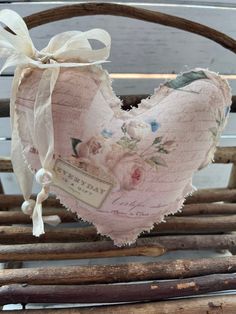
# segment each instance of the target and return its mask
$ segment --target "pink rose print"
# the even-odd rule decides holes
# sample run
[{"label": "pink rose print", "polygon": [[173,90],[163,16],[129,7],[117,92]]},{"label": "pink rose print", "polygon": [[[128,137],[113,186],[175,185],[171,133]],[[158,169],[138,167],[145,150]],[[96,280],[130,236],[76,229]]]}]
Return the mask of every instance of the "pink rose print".
[{"label": "pink rose print", "polygon": [[76,147],[77,157],[82,158],[87,158],[91,155],[95,155],[101,153],[102,147],[102,140],[99,139],[101,138],[92,137],[90,140],[84,143],[81,143]]},{"label": "pink rose print", "polygon": [[115,177],[119,182],[120,186],[120,190],[121,189],[131,190],[134,189],[144,181],[145,169],[145,162],[136,154],[131,154],[127,153],[122,157],[112,170],[112,172]]},{"label": "pink rose print", "polygon": [[140,169],[140,168],[137,167],[136,169],[135,167],[131,173],[132,184],[135,186],[136,185],[140,183],[142,177],[142,173]]},{"label": "pink rose print", "polygon": [[101,143],[96,140],[97,139],[92,138],[87,144],[89,147],[89,153],[94,155],[97,154],[98,154],[102,147]]}]

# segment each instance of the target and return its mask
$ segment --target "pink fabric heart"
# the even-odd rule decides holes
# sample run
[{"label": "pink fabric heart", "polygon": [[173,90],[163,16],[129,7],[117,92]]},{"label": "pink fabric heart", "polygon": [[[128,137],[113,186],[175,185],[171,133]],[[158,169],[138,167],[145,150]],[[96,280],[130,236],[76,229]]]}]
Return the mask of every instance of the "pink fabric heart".
[{"label": "pink fabric heart", "polygon": [[[117,246],[133,243],[141,232],[151,230],[154,223],[160,223],[166,215],[172,214],[180,210],[186,197],[193,191],[192,182],[193,173],[211,162],[220,135],[225,125],[231,101],[231,93],[227,82],[215,73],[200,68],[179,75],[176,79],[162,84],[150,98],[141,101],[138,107],[126,112],[120,108],[122,104],[112,90],[108,73],[98,66],[92,66],[87,68],[61,69],[52,96],[52,112],[54,132],[54,178],[52,190],[64,205],[77,214],[81,218],[94,224],[99,233],[110,236]],[[33,110],[38,87],[43,71],[39,69],[24,70],[17,94],[16,103],[19,133],[24,149],[24,155],[31,168],[38,170],[41,166],[32,132]]]}]

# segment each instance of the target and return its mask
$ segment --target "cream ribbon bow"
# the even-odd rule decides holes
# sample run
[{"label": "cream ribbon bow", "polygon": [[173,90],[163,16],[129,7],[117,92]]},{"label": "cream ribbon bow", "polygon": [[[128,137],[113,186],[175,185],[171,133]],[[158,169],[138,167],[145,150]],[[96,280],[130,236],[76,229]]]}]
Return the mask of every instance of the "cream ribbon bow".
[{"label": "cream ribbon bow", "polygon": [[[102,64],[109,57],[111,41],[110,36],[107,32],[101,29],[93,29],[86,32],[74,31],[65,32],[54,36],[43,50],[39,51],[35,48],[31,39],[26,25],[24,21],[16,12],[7,9],[0,11],[0,22],[8,27],[14,33],[11,33],[4,29],[0,30],[0,57],[8,58],[2,68],[0,73],[10,66],[16,66],[15,74],[13,80],[10,104],[10,110],[12,133],[11,158],[14,171],[21,189],[25,201],[22,205],[23,212],[31,216],[33,224],[33,235],[38,236],[44,233],[44,222],[55,225],[61,222],[59,216],[52,216],[42,217],[42,202],[49,196],[49,187],[53,180],[52,170],[54,165],[54,134],[52,114],[51,99],[54,88],[60,71],[60,67],[77,67]],[[34,105],[34,121],[33,140],[38,151],[42,168],[36,174],[36,181],[42,185],[42,189],[37,196],[36,202],[30,198],[32,193],[33,175],[26,163],[18,129],[17,114],[15,100],[21,76],[22,70],[28,67],[32,67],[45,69],[40,81]],[[93,50],[88,40],[94,39],[104,44],[104,48]]]}]

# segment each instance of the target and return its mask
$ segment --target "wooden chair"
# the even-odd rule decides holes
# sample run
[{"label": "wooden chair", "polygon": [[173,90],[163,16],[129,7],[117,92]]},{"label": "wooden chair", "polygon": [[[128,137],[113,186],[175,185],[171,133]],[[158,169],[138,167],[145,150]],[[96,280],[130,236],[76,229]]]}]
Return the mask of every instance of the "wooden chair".
[{"label": "wooden chair", "polygon": [[[167,222],[157,226],[149,233],[143,233],[134,245],[121,248],[115,247],[109,238],[98,236],[95,228],[90,225],[66,228],[64,224],[76,221],[75,215],[65,211],[52,196],[45,202],[45,214],[57,213],[63,222],[57,229],[50,228],[40,239],[32,236],[31,220],[19,210],[23,198],[18,195],[4,195],[2,187],[0,197],[0,261],[5,262],[6,268],[0,271],[0,305],[15,303],[25,304],[30,303],[115,303],[124,302],[128,304],[98,306],[87,306],[83,308],[64,309],[22,310],[19,313],[139,313],[225,313],[236,313],[236,296],[227,294],[218,296],[210,295],[197,298],[192,296],[225,290],[236,289],[236,257],[206,258],[192,260],[184,259],[169,261],[139,262],[135,256],[158,256],[174,250],[236,250],[236,195],[236,147],[218,147],[215,156],[215,163],[233,164],[228,186],[224,188],[198,190],[187,200],[182,213],[166,218]],[[235,53],[236,45],[235,40],[211,28],[177,17],[123,5],[87,3],[61,7],[37,13],[25,18],[27,25],[31,28],[54,21],[78,16],[102,14],[123,16],[174,27],[207,37]],[[82,259],[89,259],[96,265],[74,266],[43,266],[39,268],[21,268],[21,261],[35,260],[48,261]],[[96,264],[96,258],[122,257],[134,257],[132,262]],[[0,158],[0,172],[12,172],[12,166],[9,158]],[[123,96],[125,107],[137,104],[143,96]],[[0,102],[0,117],[9,116],[9,99]],[[233,102],[232,112],[236,107]]]}]

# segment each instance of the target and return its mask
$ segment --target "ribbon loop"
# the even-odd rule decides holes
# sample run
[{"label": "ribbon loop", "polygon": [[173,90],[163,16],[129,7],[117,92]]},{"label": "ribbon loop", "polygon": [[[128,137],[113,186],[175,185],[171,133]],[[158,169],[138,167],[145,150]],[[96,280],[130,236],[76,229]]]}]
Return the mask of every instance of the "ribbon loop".
[{"label": "ribbon loop", "polygon": [[[0,22],[6,25],[14,34],[12,34],[4,29],[0,30],[0,57],[10,57],[3,66],[2,71],[10,66],[21,65],[43,68],[52,67],[76,67],[80,66],[104,63],[109,56],[110,52],[111,39],[109,34],[105,30],[99,29],[93,29],[86,32],[74,31],[64,32],[53,37],[45,48],[40,51],[36,49],[31,39],[26,25],[23,19],[15,12],[11,10],[7,9],[0,11]],[[92,48],[89,42],[89,39],[93,39],[101,42],[105,47],[97,50]],[[51,59],[56,62],[45,64],[45,60],[49,60]]]},{"label": "ribbon loop", "polygon": [[15,12],[11,10],[5,9],[0,11],[0,22],[6,25],[14,34],[12,34],[4,29],[1,30],[0,35],[0,47],[4,46],[9,50],[9,44],[11,48],[10,55],[15,49],[15,53],[27,55],[28,57],[32,57],[35,54],[36,50],[30,37],[29,32],[25,23],[23,19]]}]

